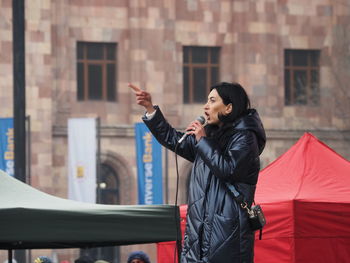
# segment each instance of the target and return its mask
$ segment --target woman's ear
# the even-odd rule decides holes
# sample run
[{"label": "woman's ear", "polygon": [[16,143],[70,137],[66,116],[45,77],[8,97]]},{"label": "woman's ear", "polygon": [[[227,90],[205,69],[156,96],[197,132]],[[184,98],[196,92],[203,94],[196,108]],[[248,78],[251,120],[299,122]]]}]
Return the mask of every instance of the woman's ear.
[{"label": "woman's ear", "polygon": [[233,108],[231,107],[233,107],[232,104],[233,103],[228,103],[230,104],[226,105],[225,115],[227,115],[231,113]]}]

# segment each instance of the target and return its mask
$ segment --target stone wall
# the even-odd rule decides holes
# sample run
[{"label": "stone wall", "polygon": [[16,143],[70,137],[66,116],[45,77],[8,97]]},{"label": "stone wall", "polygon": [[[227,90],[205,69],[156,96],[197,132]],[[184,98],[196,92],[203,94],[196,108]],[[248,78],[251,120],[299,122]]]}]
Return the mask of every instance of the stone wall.
[{"label": "stone wall", "polygon": [[[139,121],[144,109],[134,104],[134,97],[126,85],[130,81],[153,93],[153,101],[161,107],[168,120],[176,127],[182,129],[192,120],[203,112],[203,104],[182,104],[182,46],[221,46],[220,71],[222,81],[238,81],[247,89],[254,107],[258,109],[267,131],[268,142],[262,157],[262,167],[266,166],[287,150],[306,131],[310,131],[343,156],[349,159],[350,101],[347,87],[349,82],[348,45],[350,41],[349,5],[346,1],[310,0],[162,0],[44,0],[26,1],[26,83],[27,113],[31,118],[31,162],[32,186],[61,197],[67,197],[67,119],[75,117],[99,117],[102,123],[101,160],[116,170],[120,183],[120,204],[133,204],[137,203],[135,149],[133,123]],[[77,101],[76,48],[78,41],[117,43],[117,102],[89,101]],[[284,49],[318,49],[322,51],[321,68],[320,107],[284,106]],[[0,117],[12,116],[13,101],[12,94],[12,13],[10,0],[0,0]],[[186,201],[186,186],[190,163],[180,159],[180,203]],[[176,175],[174,155],[169,153],[169,190],[168,199],[170,203],[174,202]],[[156,255],[155,246],[124,247],[121,251],[121,260],[125,260],[128,253],[137,248],[147,249],[155,263]],[[72,260],[77,252],[59,250],[59,260],[67,254]]]}]

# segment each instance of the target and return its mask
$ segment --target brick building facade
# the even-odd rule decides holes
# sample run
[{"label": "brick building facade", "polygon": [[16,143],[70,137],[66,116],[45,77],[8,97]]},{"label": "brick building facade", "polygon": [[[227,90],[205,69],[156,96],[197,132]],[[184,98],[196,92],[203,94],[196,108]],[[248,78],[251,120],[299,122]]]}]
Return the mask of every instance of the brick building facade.
[{"label": "brick building facade", "polygon": [[[185,104],[184,48],[213,47],[219,48],[219,81],[237,81],[246,88],[253,105],[259,111],[267,131],[268,140],[266,149],[262,156],[262,167],[266,166],[285,151],[306,131],[310,131],[346,158],[350,158],[349,146],[350,112],[349,80],[350,2],[346,0],[175,0],[26,0],[26,113],[31,117],[31,185],[43,191],[61,197],[67,197],[67,119],[75,117],[99,117],[101,121],[101,161],[117,178],[116,202],[120,204],[137,204],[134,123],[139,121],[143,110],[134,103],[134,98],[127,86],[128,81],[138,85],[153,93],[153,102],[159,105],[170,122],[177,128],[183,128],[198,115],[202,114],[203,103],[191,102]],[[103,98],[89,99],[90,94],[79,93],[79,45],[100,44],[113,44],[115,54],[114,75],[114,97],[110,100]],[[11,117],[13,105],[12,89],[14,73],[12,67],[12,0],[0,0],[0,117]],[[298,84],[290,80],[296,90],[289,101],[286,94],[289,74],[298,82],[297,74],[302,74],[297,67],[287,65],[287,54],[305,54],[309,56],[308,50],[317,52],[319,56],[315,68],[308,69],[315,83],[317,88],[304,92],[317,100],[313,104],[299,96]],[[191,164],[180,160],[180,204],[186,201],[185,187]],[[168,162],[169,186],[168,203],[174,202],[175,182],[174,156],[170,152]],[[146,249],[155,263],[155,246],[128,246],[120,249],[120,262],[125,262],[127,254],[135,249]],[[77,254],[75,250],[57,250],[58,259],[74,258]],[[300,81],[308,82],[306,77]]]}]

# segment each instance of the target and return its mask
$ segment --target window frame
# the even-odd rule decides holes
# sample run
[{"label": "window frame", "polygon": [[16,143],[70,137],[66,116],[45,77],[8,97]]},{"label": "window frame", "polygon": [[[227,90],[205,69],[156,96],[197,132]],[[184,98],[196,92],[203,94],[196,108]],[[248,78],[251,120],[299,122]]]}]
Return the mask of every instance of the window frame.
[{"label": "window frame", "polygon": [[[285,94],[284,103],[287,106],[318,106],[320,99],[320,63],[321,51],[313,49],[285,49],[284,52],[284,96]],[[295,82],[295,74],[302,72],[306,75],[306,82],[304,86],[305,96],[305,102],[298,102],[298,88]],[[299,56],[301,52],[305,52],[307,57],[306,60],[307,61],[306,65],[295,65],[294,60]],[[316,73],[317,81],[313,81],[313,76],[311,75]],[[313,60],[317,62],[314,66]],[[315,87],[315,83],[318,85]],[[287,61],[289,62],[287,65]]]},{"label": "window frame", "polygon": [[[114,102],[118,101],[117,90],[117,55],[118,47],[117,43],[109,42],[93,42],[77,41],[76,49],[77,69],[77,100],[82,102],[87,101],[107,101]],[[102,93],[100,98],[96,97],[91,97],[91,93],[89,89],[89,66],[93,65],[99,66],[102,72],[101,75],[101,81],[102,83],[101,90],[97,90]],[[88,49],[90,45],[99,45],[102,50],[102,59],[88,59]],[[109,94],[110,88],[108,85],[108,66],[113,64],[114,68],[114,81],[112,89],[113,89],[112,95]],[[108,58],[108,49],[112,47],[114,54],[113,60]],[[80,63],[82,66],[82,83],[80,83],[79,72],[79,67]],[[82,58],[80,58],[80,54],[82,54]],[[83,94],[80,96],[80,92]]]},{"label": "window frame", "polygon": [[[209,94],[210,88],[214,83],[213,82],[212,70],[215,69],[217,70],[217,78],[216,82],[220,81],[220,61],[221,47],[217,46],[183,46],[183,90],[183,103],[186,104],[201,103],[205,103],[205,99],[203,102],[195,101],[195,90],[194,73],[195,69],[206,69],[206,81],[205,94]],[[207,55],[207,61],[204,63],[193,62],[193,53],[195,48],[202,48],[206,49]],[[212,62],[213,52],[217,52],[217,59],[216,57],[217,62]],[[186,83],[185,78],[185,70],[188,69],[188,83]],[[185,54],[188,50],[188,62],[185,61]]]}]

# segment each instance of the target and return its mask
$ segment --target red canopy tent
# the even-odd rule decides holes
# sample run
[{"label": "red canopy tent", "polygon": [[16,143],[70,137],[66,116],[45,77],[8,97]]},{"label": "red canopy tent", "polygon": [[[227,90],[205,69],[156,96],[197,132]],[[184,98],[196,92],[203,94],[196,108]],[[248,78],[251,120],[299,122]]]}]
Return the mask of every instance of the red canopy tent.
[{"label": "red canopy tent", "polygon": [[350,262],[350,163],[311,134],[307,133],[285,153],[260,172],[255,201],[262,205],[267,223],[263,231],[263,239],[255,242],[255,263],[297,263],[324,262],[331,263]]}]

